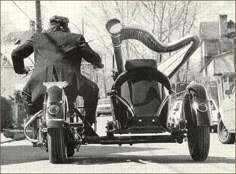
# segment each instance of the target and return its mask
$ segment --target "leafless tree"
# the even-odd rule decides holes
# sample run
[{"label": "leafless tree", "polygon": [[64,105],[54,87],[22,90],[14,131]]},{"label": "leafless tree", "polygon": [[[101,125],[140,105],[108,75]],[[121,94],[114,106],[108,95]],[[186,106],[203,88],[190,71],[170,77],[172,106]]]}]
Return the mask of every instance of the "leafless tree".
[{"label": "leafless tree", "polygon": [[[142,1],[143,7],[144,7],[141,14],[142,14],[144,20],[149,23],[151,22],[152,24],[152,32],[157,35],[159,40],[163,42],[167,41],[170,42],[175,39],[182,37],[187,33],[191,32],[191,30],[194,25],[194,23],[196,19],[197,14],[199,14],[199,9],[198,2],[192,1]],[[149,19],[145,16],[150,16]],[[150,15],[145,15],[148,14]]]},{"label": "leafless tree", "polygon": [[[99,15],[94,13],[91,9],[87,9],[86,11],[88,12],[88,16],[96,16],[97,21],[101,21],[105,22],[112,18],[116,18],[120,20],[124,26],[131,23],[135,20],[139,13],[140,7],[140,3],[135,1],[97,1],[95,2],[94,2],[101,11],[102,13]],[[106,52],[109,52],[109,54],[112,54],[112,47],[110,47],[110,38],[107,38],[108,35],[103,35],[96,38],[100,42],[102,47],[106,49]],[[106,28],[100,28],[102,27],[95,24],[86,24],[89,28],[97,32],[98,33],[107,33],[107,32],[103,30]],[[124,47],[127,59],[131,58],[130,57],[130,48],[131,50],[129,41],[125,41]]]},{"label": "leafless tree", "polygon": [[[86,10],[90,16],[96,16],[97,21],[107,21],[112,18],[117,18],[121,20],[122,24],[126,25],[133,24],[138,24],[153,32],[161,42],[171,42],[180,38],[191,32],[194,26],[195,21],[197,16],[200,12],[200,7],[198,1],[97,1],[97,6],[101,11],[100,15],[95,14],[91,9]],[[157,60],[157,62],[161,62],[165,58],[169,57],[170,54],[161,55],[151,51],[146,48],[141,44],[135,41],[129,41],[124,42],[122,46],[123,54],[126,59],[133,57],[140,58],[152,58]],[[102,35],[97,38],[103,50],[111,55],[114,53],[110,44],[110,38]],[[87,24],[88,27],[98,33],[106,33],[105,29],[95,24]],[[188,68],[188,62],[187,64],[187,70]]]},{"label": "leafless tree", "polygon": [[[92,18],[96,18],[96,22],[92,23],[86,23],[85,19],[85,24],[87,28],[87,29],[95,31],[97,36],[93,41],[99,42],[99,44],[95,44],[101,48],[96,48],[101,50],[101,55],[103,55],[103,57],[108,57],[103,61],[107,60],[108,62],[105,64],[112,65],[112,62],[111,62],[113,54],[113,49],[111,45],[111,40],[109,35],[105,29],[105,24],[109,19],[115,18],[119,19],[122,23],[124,25],[130,24],[131,23],[135,20],[139,13],[140,7],[139,9],[140,4],[139,2],[133,1],[97,1],[95,2],[97,7],[101,12],[100,14],[96,13],[91,9],[87,8],[86,10],[87,12],[86,16]],[[137,50],[133,51],[131,50],[135,49],[134,44],[131,44],[129,40],[126,40],[123,45],[122,43],[122,48],[124,55],[129,60],[131,56],[131,52],[137,52]],[[109,81],[110,81],[111,83],[110,76],[105,75],[108,76],[104,79],[100,79],[105,83]],[[110,72],[105,70],[103,76],[106,72],[107,74]],[[100,87],[105,87],[104,89],[106,89],[105,84]],[[100,27],[102,26],[101,23],[104,27]]]}]

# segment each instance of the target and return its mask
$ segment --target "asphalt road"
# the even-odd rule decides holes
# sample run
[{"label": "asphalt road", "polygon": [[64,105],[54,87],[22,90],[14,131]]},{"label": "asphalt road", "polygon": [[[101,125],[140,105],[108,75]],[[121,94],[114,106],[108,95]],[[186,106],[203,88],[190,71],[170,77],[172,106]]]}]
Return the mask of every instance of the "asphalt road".
[{"label": "asphalt road", "polygon": [[[208,159],[204,162],[194,162],[189,155],[187,141],[182,144],[171,143],[137,144],[132,146],[126,145],[119,146],[117,145],[92,145],[82,146],[79,152],[75,153],[74,157],[70,158],[67,164],[50,164],[48,160],[48,155],[45,150],[36,147],[32,147],[31,143],[25,140],[19,141],[9,141],[1,144],[1,173],[129,173],[127,172],[134,173],[235,173],[235,145],[224,145],[219,142],[216,133],[211,133],[211,145]],[[98,126],[99,134],[102,135],[104,123],[111,118],[106,117],[99,118],[100,122]]]}]

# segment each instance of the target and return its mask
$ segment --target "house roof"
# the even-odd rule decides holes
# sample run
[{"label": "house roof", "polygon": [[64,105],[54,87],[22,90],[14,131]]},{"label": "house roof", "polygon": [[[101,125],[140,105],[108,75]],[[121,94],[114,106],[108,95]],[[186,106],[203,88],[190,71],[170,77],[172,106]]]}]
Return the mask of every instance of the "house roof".
[{"label": "house roof", "polygon": [[[31,37],[33,33],[30,31],[25,31],[21,32],[11,32],[2,38],[1,43],[1,52],[7,59],[9,63],[8,62],[9,67],[10,65],[12,66],[11,54],[14,49],[18,46],[23,43]],[[34,66],[34,64],[30,61],[33,60],[33,56],[29,56],[31,57],[31,60],[27,59],[24,60],[25,66]]]},{"label": "house roof", "polygon": [[232,52],[224,56],[216,58],[214,61],[214,75],[225,74],[230,74],[235,73],[234,61],[233,57],[233,53]]},{"label": "house roof", "polygon": [[230,28],[235,28],[235,24],[231,19],[227,24],[227,28],[229,29]]},{"label": "house roof", "polygon": [[232,51],[234,46],[233,41],[234,40],[226,38],[223,38],[219,39],[219,40],[221,48],[221,51],[224,52]]},{"label": "house roof", "polygon": [[22,43],[24,42],[32,36],[33,32],[29,31],[22,31],[20,32],[11,32],[7,34],[7,35],[2,38],[3,44],[15,44],[15,41],[16,43],[19,39],[21,44]]},{"label": "house roof", "polygon": [[200,72],[201,72],[207,67],[211,64],[213,63],[214,65],[214,75],[225,74],[230,74],[235,73],[234,60],[234,58],[233,51],[230,51],[223,53],[219,55],[212,57],[202,68]]}]

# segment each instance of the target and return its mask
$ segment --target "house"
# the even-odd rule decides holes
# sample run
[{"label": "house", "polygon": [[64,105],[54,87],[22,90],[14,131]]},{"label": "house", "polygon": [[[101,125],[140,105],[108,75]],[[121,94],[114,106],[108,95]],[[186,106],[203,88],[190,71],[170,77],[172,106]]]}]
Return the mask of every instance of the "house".
[{"label": "house", "polygon": [[225,97],[224,91],[228,89],[235,84],[235,66],[233,48],[234,50],[234,45],[233,41],[235,37],[235,23],[231,20],[227,22],[227,15],[219,15],[219,21],[215,22],[202,22],[200,25],[201,50],[201,69],[200,71],[203,75],[205,79],[205,84],[207,88],[210,97],[214,99],[219,107],[221,102]]},{"label": "house", "polygon": [[[35,25],[33,21],[30,21],[30,28],[28,31],[16,32],[11,32],[4,36],[3,37],[1,41],[1,96],[8,98],[9,96],[13,96],[15,91],[17,90],[21,90],[28,80],[30,76],[29,74],[28,76],[16,74],[14,70],[11,58],[11,54],[12,52],[17,46],[25,41],[30,38],[35,31],[34,25]],[[33,54],[32,56],[31,54],[30,59],[25,59],[25,66],[30,67],[28,68],[33,69],[34,65]]]}]

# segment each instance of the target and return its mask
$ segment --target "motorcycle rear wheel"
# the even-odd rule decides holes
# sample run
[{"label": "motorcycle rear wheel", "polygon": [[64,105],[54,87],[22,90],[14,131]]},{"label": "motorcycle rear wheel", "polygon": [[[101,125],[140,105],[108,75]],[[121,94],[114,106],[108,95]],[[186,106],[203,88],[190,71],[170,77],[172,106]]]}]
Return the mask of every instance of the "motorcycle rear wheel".
[{"label": "motorcycle rear wheel", "polygon": [[194,161],[205,161],[207,158],[209,153],[210,143],[210,126],[191,126],[188,130],[187,136],[188,140],[188,144],[189,150],[191,156]]},{"label": "motorcycle rear wheel", "polygon": [[48,131],[48,145],[49,161],[52,163],[64,163],[66,161],[67,157],[67,149],[65,141],[65,130],[62,128],[49,128]]}]

